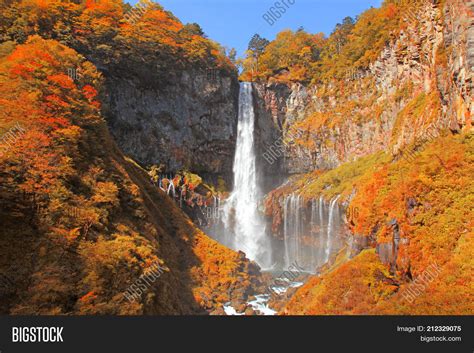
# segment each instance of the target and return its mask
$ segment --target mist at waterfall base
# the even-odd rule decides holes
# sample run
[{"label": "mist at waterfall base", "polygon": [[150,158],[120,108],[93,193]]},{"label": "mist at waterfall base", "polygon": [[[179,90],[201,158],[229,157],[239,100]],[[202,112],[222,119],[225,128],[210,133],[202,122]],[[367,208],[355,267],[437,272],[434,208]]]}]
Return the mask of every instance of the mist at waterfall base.
[{"label": "mist at waterfall base", "polygon": [[262,270],[276,273],[287,270],[290,265],[296,262],[309,273],[316,273],[317,269],[329,261],[331,256],[344,246],[344,214],[337,202],[338,197],[328,202],[322,198],[311,200],[305,200],[297,194],[291,194],[282,200],[283,220],[283,226],[280,234],[271,234],[271,226],[267,225],[263,216],[262,205],[263,195],[259,187],[259,181],[257,175],[257,159],[255,153],[255,117],[252,94],[252,83],[241,83],[239,99],[239,109],[237,142],[233,168],[234,178],[234,189],[228,199],[222,202],[219,211],[219,221],[206,231],[218,241],[229,248],[244,252],[249,259],[258,263]]}]

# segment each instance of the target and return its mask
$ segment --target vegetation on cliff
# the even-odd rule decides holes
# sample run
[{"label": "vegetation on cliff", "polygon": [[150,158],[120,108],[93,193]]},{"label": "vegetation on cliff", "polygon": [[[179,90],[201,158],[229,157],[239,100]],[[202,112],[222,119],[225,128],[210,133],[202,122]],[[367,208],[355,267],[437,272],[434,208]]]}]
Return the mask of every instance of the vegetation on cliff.
[{"label": "vegetation on cliff", "polygon": [[[125,15],[131,8],[118,0],[85,1],[47,0],[0,1],[0,128],[5,136],[0,143],[0,249],[0,272],[10,285],[2,289],[1,313],[19,314],[176,314],[205,313],[237,298],[241,299],[263,285],[256,265],[205,236],[151,180],[158,174],[148,173],[118,149],[108,133],[101,96],[104,92],[102,71],[110,77],[122,75],[146,87],[154,80],[170,80],[184,69],[217,70],[236,76],[236,68],[223,48],[206,38],[197,24],[185,24],[155,3],[135,22],[128,21]],[[396,72],[390,80],[383,81],[372,68],[384,50],[397,43],[395,59],[406,59],[408,44],[398,40],[400,33],[418,25],[407,23],[422,1],[386,0],[380,8],[371,8],[355,20],[346,17],[328,38],[302,30],[283,30],[272,43],[256,36],[243,63],[242,80],[307,84],[310,101],[302,118],[283,123],[284,135],[296,136],[285,152],[290,154],[299,147],[315,158],[326,154],[336,168],[291,177],[288,183],[270,193],[265,202],[267,216],[272,217],[274,233],[283,224],[281,199],[291,193],[298,193],[307,201],[323,196],[327,200],[336,198],[351,210],[346,219],[355,245],[347,249],[295,293],[283,312],[288,314],[474,314],[473,298],[474,141],[469,111],[461,93],[456,92],[457,76],[450,68],[452,47],[436,45],[426,57],[416,55],[405,64],[403,76],[396,63],[384,72]],[[158,264],[164,273],[133,302],[123,295],[149,268]],[[434,264],[439,270],[415,297],[411,293],[414,286]],[[191,184],[210,196],[215,191],[195,175],[187,174]],[[412,79],[411,71],[414,67],[425,76]],[[436,130],[436,137],[424,136],[431,126]],[[151,62],[155,69],[143,68],[142,62]],[[381,130],[379,136],[366,132],[372,129]],[[356,151],[348,152],[355,143]]]},{"label": "vegetation on cliff", "polygon": [[[442,136],[430,142],[412,158],[398,158],[385,154],[378,154],[357,160],[326,172],[320,171],[297,177],[289,184],[273,192],[266,201],[268,214],[274,214],[274,221],[279,223],[278,198],[292,192],[300,193],[307,200],[323,195],[327,200],[341,194],[340,202],[356,212],[348,212],[348,225],[355,238],[366,237],[367,241],[362,243],[374,248],[378,245],[392,243],[395,235],[393,225],[396,224],[401,242],[398,249],[395,270],[387,263],[383,264],[381,257],[364,252],[344,264],[310,281],[296,293],[286,309],[286,313],[293,314],[463,314],[474,313],[472,279],[474,272],[473,250],[474,246],[473,220],[474,216],[473,205],[474,186],[471,177],[474,172],[474,140],[472,132],[458,136]],[[434,263],[442,269],[436,279],[428,284],[426,290],[412,302],[406,300],[405,290]],[[380,282],[382,296],[373,291],[373,281]],[[368,267],[378,269],[377,273],[369,271]],[[348,294],[342,297],[341,290]]]},{"label": "vegetation on cliff", "polygon": [[[296,32],[289,30],[281,31],[275,40],[271,41],[257,60],[254,52],[250,49],[243,63],[243,72],[241,76],[243,80],[266,80],[270,78],[281,82],[325,83],[336,80],[345,79],[352,79],[355,72],[367,70],[370,64],[376,60],[386,45],[398,35],[400,31],[407,28],[407,13],[415,13],[423,1],[413,0],[385,0],[380,8],[372,8],[364,12],[355,20],[350,17],[345,17],[341,23],[337,24],[330,36],[326,38],[322,33],[313,35],[301,29]],[[414,20],[409,16],[409,22]]]},{"label": "vegetation on cliff", "polygon": [[[130,5],[124,3],[120,0],[80,1],[54,0],[38,0],[10,1],[2,0],[0,4],[1,11],[0,20],[0,37],[2,41],[12,41],[16,43],[24,43],[30,35],[37,34],[46,39],[54,39],[76,50],[96,64],[107,65],[109,70],[116,66],[118,71],[124,64],[128,64],[128,71],[120,70],[122,75],[159,77],[184,68],[191,67],[203,70],[212,69],[235,73],[235,67],[226,55],[226,51],[218,43],[206,38],[198,24],[183,24],[172,14],[156,3],[149,5],[144,13],[135,21],[130,21],[126,15],[131,9]],[[155,62],[154,72],[144,75],[137,66],[145,61]]]},{"label": "vegetation on cliff", "polygon": [[[308,91],[313,98],[305,108],[305,115],[286,128],[286,134],[297,137],[287,147],[287,153],[304,151],[316,158],[325,158],[338,167],[332,170],[320,170],[290,178],[290,182],[269,194],[265,203],[267,216],[272,217],[274,232],[283,225],[281,200],[291,193],[297,193],[307,201],[323,196],[327,201],[340,195],[339,202],[348,207],[347,223],[352,235],[348,242],[346,262],[339,266],[342,254],[338,258],[338,263],[324,268],[322,274],[312,279],[294,295],[284,312],[288,314],[472,314],[474,294],[471,277],[474,273],[473,250],[473,206],[474,185],[472,181],[474,144],[469,107],[472,97],[470,81],[454,81],[453,47],[446,41],[455,34],[432,31],[433,23],[441,24],[448,9],[457,6],[461,14],[467,8],[453,3],[450,8],[443,2],[432,4],[422,1],[385,1],[380,8],[367,10],[355,22],[348,18],[326,39],[315,63],[303,79],[291,79],[296,67],[289,66],[282,76],[278,67],[264,70],[259,78],[289,83],[297,81],[314,84]],[[428,268],[439,265],[439,273],[415,296],[410,295]],[[447,35],[441,41],[426,38],[428,32]]]}]

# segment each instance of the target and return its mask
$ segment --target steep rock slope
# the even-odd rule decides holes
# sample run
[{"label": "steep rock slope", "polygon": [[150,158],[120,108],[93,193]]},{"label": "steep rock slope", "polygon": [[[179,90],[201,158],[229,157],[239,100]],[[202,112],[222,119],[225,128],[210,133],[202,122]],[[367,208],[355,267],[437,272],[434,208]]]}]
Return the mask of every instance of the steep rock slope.
[{"label": "steep rock slope", "polygon": [[190,170],[216,183],[218,176],[223,176],[227,182],[231,182],[233,155],[234,155],[237,117],[237,102],[239,88],[236,75],[226,77],[220,76],[213,80],[209,80],[207,71],[190,70],[177,73],[177,77],[170,82],[163,85],[158,84],[141,88],[139,82],[135,83],[122,77],[109,79],[107,83],[108,120],[112,133],[122,150],[142,163],[149,165],[156,164],[165,165],[167,170],[174,171],[182,169]]},{"label": "steep rock slope", "polygon": [[472,182],[474,142],[472,133],[459,136],[443,136],[425,144],[411,160],[393,160],[390,154],[382,153],[362,158],[355,162],[345,164],[328,172],[319,171],[293,178],[288,184],[272,192],[266,201],[267,211],[273,218],[275,227],[281,227],[282,197],[292,192],[297,193],[306,200],[317,199],[322,195],[327,201],[338,196],[340,202],[347,207],[346,221],[353,235],[346,238],[346,247],[321,271],[321,275],[313,278],[295,294],[283,312],[289,314],[468,314],[474,311],[472,304],[474,296],[471,279],[474,272],[474,264],[472,257],[474,244],[472,199],[474,194],[474,186]]}]

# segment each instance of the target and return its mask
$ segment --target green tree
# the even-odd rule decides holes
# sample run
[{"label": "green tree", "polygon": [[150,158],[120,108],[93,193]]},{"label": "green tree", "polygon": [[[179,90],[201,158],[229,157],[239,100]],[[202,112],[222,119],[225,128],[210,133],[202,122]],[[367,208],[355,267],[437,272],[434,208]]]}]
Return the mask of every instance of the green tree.
[{"label": "green tree", "polygon": [[235,48],[231,48],[228,54],[229,61],[230,60],[235,66],[237,63],[237,52]]},{"label": "green tree", "polygon": [[198,23],[188,23],[183,27],[182,31],[188,35],[195,35],[203,37],[207,37],[206,36],[203,30]]},{"label": "green tree", "polygon": [[250,51],[253,58],[254,58],[256,67],[255,68],[258,73],[259,70],[259,59],[260,57],[264,52],[266,48],[270,43],[271,42],[264,38],[262,38],[259,34],[255,34],[250,41],[248,47],[249,53]]}]

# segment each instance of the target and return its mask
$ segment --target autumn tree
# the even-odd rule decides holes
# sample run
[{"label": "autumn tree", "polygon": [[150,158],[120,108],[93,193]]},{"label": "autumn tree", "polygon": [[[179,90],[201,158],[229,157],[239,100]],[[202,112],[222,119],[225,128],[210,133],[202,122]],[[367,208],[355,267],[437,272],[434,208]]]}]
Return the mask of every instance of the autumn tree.
[{"label": "autumn tree", "polygon": [[[258,70],[253,70],[254,65],[257,61],[253,51],[249,51],[246,58],[243,62],[244,71],[243,76],[247,75],[250,71],[254,77],[263,78],[274,77],[281,80],[309,81],[311,76],[312,67],[319,59],[321,51],[324,45],[324,35],[320,34],[312,35],[301,29],[295,32],[288,30],[280,32],[275,40],[265,45],[259,56],[259,63]],[[288,71],[286,77],[283,72]]]}]

